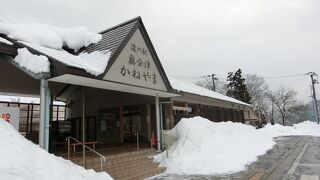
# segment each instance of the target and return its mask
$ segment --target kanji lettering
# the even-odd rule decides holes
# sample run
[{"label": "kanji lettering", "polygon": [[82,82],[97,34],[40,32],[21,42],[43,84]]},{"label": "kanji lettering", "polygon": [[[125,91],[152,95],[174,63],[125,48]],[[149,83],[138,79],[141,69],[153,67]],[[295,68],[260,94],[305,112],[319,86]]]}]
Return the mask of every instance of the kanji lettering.
[{"label": "kanji lettering", "polygon": [[135,52],[136,52],[136,46],[133,42],[131,45],[131,50]]},{"label": "kanji lettering", "polygon": [[131,54],[129,57],[129,61],[127,62],[131,65],[135,66],[136,63],[135,60],[134,56]]},{"label": "kanji lettering", "polygon": [[140,57],[136,62],[138,66],[142,67],[144,64],[142,60],[141,59]]}]

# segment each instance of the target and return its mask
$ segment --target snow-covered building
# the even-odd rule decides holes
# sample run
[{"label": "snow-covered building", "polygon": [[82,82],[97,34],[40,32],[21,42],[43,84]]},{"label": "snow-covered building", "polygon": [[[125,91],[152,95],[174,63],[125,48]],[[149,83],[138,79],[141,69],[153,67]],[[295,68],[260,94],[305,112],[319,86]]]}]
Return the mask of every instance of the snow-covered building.
[{"label": "snow-covered building", "polygon": [[[167,77],[140,17],[138,17],[108,29],[97,34],[90,32],[85,28],[81,27],[66,29],[46,25],[32,24],[23,24],[19,25],[6,23],[0,23],[0,92],[15,95],[32,95],[41,97],[40,103],[42,108],[41,114],[40,129],[40,144],[44,147],[48,147],[47,141],[49,134],[50,108],[52,100],[63,101],[66,105],[66,119],[62,123],[64,133],[77,139],[84,141],[97,142],[98,147],[105,147],[111,144],[135,143],[138,131],[141,143],[149,143],[154,133],[160,142],[160,127],[167,129],[171,128],[183,117],[190,117],[198,115],[205,117],[213,121],[234,121],[241,122],[258,120],[252,111],[251,105],[203,88],[190,83]],[[51,126],[50,133],[51,144],[63,141],[65,137],[61,136],[60,128]]]}]

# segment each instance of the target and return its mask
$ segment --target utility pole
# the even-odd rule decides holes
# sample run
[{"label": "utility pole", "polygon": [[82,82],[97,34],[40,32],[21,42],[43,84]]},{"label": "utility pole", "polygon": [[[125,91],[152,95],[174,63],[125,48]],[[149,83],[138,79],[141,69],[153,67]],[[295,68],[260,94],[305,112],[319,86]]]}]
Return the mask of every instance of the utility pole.
[{"label": "utility pole", "polygon": [[317,122],[319,125],[319,116],[318,107],[316,95],[315,90],[314,84],[318,83],[318,82],[315,78],[314,80],[314,76],[316,76],[318,75],[314,72],[310,72],[306,74],[309,75],[310,75],[312,86],[312,93],[313,91],[312,96],[314,101],[315,107],[315,113]]},{"label": "utility pole", "polygon": [[212,84],[212,89],[210,90],[215,91],[216,91],[216,87],[215,80],[219,79],[217,78],[215,78],[215,74],[211,74],[211,75],[204,76],[202,77],[206,77],[210,78],[211,76]]},{"label": "utility pole", "polygon": [[216,78],[214,76],[216,75],[214,74],[211,75],[212,81],[212,85],[213,83],[212,90],[212,91],[216,91],[216,87],[215,82]]}]

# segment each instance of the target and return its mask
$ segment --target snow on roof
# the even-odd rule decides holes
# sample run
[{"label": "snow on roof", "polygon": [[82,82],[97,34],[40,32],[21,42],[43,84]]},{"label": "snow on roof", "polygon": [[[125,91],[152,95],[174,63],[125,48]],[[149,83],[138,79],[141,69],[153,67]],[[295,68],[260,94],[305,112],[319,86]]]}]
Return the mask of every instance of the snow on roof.
[{"label": "snow on roof", "polygon": [[13,45],[13,43],[5,39],[0,37],[0,43],[3,43],[9,45]]},{"label": "snow on roof", "polygon": [[173,88],[179,91],[186,92],[199,95],[208,97],[225,101],[231,102],[248,106],[252,106],[251,105],[238,100],[221,94],[207,89],[197,85],[193,83],[178,79],[170,77],[168,77],[171,85],[172,85]]},{"label": "snow on roof", "polygon": [[[40,98],[34,97],[15,96],[1,95],[0,96],[0,101],[9,102],[27,103],[40,104]],[[53,104],[56,105],[65,105],[65,103],[60,101],[53,101]]]},{"label": "snow on roof", "polygon": [[17,180],[29,179],[50,180],[56,180],[60,179],[67,180],[112,180],[109,174],[105,172],[96,172],[92,169],[88,170],[71,162],[70,160],[66,160],[62,158],[49,153],[24,137],[17,131],[7,122],[0,118],[0,135],[1,139],[0,144],[0,167],[1,171],[0,175],[0,179]]},{"label": "snow on roof", "polygon": [[108,51],[95,51],[91,53],[82,53],[78,55],[74,55],[64,50],[59,50],[48,48],[34,43],[20,42],[27,46],[32,48],[49,56],[50,57],[67,65],[83,69],[87,72],[93,75],[97,76],[101,74],[105,71],[111,53]]},{"label": "snow on roof", "polygon": [[35,55],[29,52],[27,48],[22,48],[17,50],[18,54],[14,59],[15,62],[19,64],[19,66],[24,67],[28,70],[35,73],[50,72],[50,63],[47,57],[42,55]]},{"label": "snow on roof", "polygon": [[99,34],[91,32],[85,27],[62,28],[44,24],[31,23],[17,24],[10,23],[0,22],[0,34],[4,34],[13,39],[26,42],[33,43],[46,47],[54,49],[61,49],[65,46],[71,49],[77,50],[85,46],[85,47],[93,43],[97,43],[101,40],[102,36]]},{"label": "snow on roof", "polygon": [[[34,49],[47,56],[63,63],[69,66],[80,68],[93,75],[97,76],[101,74],[105,71],[111,53],[107,50],[102,52],[100,51],[96,51],[89,53],[84,53],[77,55],[72,54],[64,50],[63,46],[76,51],[82,47],[86,47],[91,44],[99,42],[102,38],[101,34],[91,32],[85,27],[62,28],[44,24],[16,24],[0,22],[0,34],[4,34],[11,38],[20,42],[26,46]],[[30,65],[27,69],[32,71],[36,73],[40,71],[39,66]],[[20,65],[23,60],[22,58],[30,57],[30,53],[29,56],[20,56]],[[27,54],[25,50],[23,55]],[[24,60],[29,61],[30,59]]]}]

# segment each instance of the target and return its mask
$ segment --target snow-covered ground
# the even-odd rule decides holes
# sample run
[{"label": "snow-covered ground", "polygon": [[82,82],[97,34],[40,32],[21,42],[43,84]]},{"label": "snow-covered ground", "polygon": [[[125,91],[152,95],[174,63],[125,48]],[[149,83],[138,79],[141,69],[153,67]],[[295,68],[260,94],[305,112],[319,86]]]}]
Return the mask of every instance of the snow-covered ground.
[{"label": "snow-covered ground", "polygon": [[200,117],[193,117],[195,118],[183,119],[169,132],[170,135],[175,136],[178,140],[173,144],[169,150],[169,155],[168,159],[166,151],[156,156],[155,157],[155,161],[160,163],[160,166],[168,167],[166,173],[194,175],[197,174],[211,175],[218,174],[226,174],[245,170],[246,166],[257,160],[257,157],[264,154],[275,145],[274,137],[289,135],[307,135],[320,136],[320,126],[313,122],[308,121],[295,125],[292,127],[286,127],[279,125],[270,126],[269,124],[265,127],[258,130],[251,126],[239,123],[225,122],[216,123]]},{"label": "snow-covered ground", "polygon": [[0,179],[7,180],[24,180],[28,179],[37,180],[92,180],[113,180],[107,173],[103,172],[98,173],[92,170],[87,170],[80,166],[73,164],[72,162],[48,153],[44,150],[30,141],[29,141],[19,134],[11,125],[4,121],[5,120],[0,119],[0,138],[1,136],[0,145]]}]

